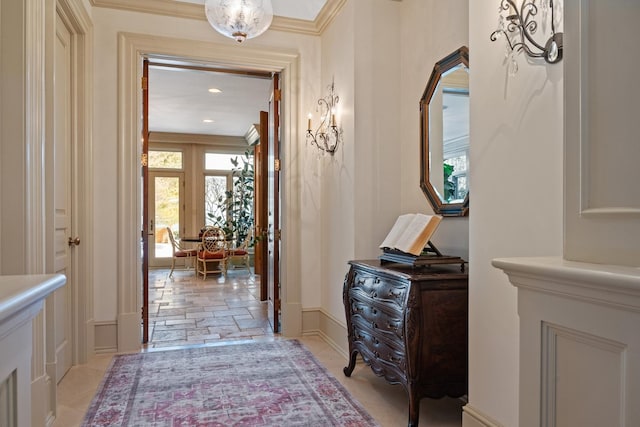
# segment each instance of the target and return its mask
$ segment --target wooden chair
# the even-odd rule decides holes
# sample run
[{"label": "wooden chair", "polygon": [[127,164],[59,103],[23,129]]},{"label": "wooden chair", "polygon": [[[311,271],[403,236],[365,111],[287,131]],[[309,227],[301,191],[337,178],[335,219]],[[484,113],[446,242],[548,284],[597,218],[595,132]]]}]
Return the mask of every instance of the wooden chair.
[{"label": "wooden chair", "polygon": [[228,264],[235,267],[236,265],[245,267],[248,271],[250,275],[252,272],[250,266],[249,246],[251,243],[254,233],[250,232],[239,246],[228,250]]},{"label": "wooden chair", "polygon": [[166,227],[167,234],[171,243],[172,247],[172,259],[171,270],[169,276],[171,278],[175,269],[176,259],[185,259],[185,267],[187,267],[186,262],[187,259],[190,260],[197,255],[197,250],[183,247],[175,238],[171,228]]},{"label": "wooden chair", "polygon": [[[206,279],[207,274],[214,273],[221,273],[226,275],[226,264],[227,260],[226,239],[225,233],[221,228],[215,227],[208,227],[203,231],[201,245],[197,253],[197,273],[203,275],[203,280]],[[217,268],[212,268],[210,264],[214,264]]]}]

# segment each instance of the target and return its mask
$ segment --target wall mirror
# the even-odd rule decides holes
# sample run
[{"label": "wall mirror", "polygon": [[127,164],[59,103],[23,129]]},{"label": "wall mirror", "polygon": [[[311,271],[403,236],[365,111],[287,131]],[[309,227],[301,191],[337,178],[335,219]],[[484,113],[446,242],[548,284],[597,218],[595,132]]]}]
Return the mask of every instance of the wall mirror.
[{"label": "wall mirror", "polygon": [[436,213],[445,216],[464,216],[468,214],[469,204],[469,61],[468,48],[464,46],[435,64],[430,78],[420,101],[421,129],[421,161],[420,186]]}]

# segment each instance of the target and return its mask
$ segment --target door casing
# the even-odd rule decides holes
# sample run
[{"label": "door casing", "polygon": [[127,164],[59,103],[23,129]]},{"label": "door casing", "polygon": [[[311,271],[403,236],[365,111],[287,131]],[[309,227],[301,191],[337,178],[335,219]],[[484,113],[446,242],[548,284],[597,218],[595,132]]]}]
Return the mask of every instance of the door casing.
[{"label": "door casing", "polygon": [[302,331],[302,315],[299,256],[301,248],[300,236],[298,164],[298,145],[292,142],[297,141],[298,105],[297,87],[299,64],[299,53],[266,47],[256,48],[248,46],[240,50],[233,45],[130,33],[119,33],[118,99],[118,120],[122,130],[118,134],[118,192],[117,269],[118,304],[117,313],[118,351],[136,350],[140,348],[139,309],[140,305],[141,285],[139,264],[131,261],[139,258],[140,209],[140,178],[139,174],[140,146],[131,141],[139,141],[140,130],[139,109],[141,93],[138,89],[141,73],[141,58],[145,56],[171,56],[181,58],[197,58],[199,62],[222,63],[228,66],[242,68],[257,68],[280,73],[284,97],[281,105],[282,179],[282,220],[287,232],[283,233],[281,258],[282,308],[282,333],[286,336],[299,336]]}]

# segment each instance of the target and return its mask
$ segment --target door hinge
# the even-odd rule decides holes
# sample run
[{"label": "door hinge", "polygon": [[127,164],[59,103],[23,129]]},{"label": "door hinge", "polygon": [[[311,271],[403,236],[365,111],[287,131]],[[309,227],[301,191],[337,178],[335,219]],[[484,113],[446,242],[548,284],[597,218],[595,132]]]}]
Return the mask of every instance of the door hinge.
[{"label": "door hinge", "polygon": [[148,77],[142,77],[141,80],[141,86],[142,90],[147,90],[148,88]]},{"label": "door hinge", "polygon": [[275,101],[281,101],[282,92],[281,89],[275,89],[274,92],[274,97]]},{"label": "door hinge", "polygon": [[276,299],[275,301],[274,299],[274,310],[279,312],[281,309],[281,301],[280,299]]},{"label": "door hinge", "polygon": [[282,234],[281,229],[278,229],[274,230],[274,240],[276,241],[280,241],[282,237]]},{"label": "door hinge", "polygon": [[143,167],[147,167],[148,165],[148,154],[146,153],[142,153],[141,156],[141,166]]},{"label": "door hinge", "polygon": [[280,159],[274,159],[274,170],[276,171],[280,171],[281,169],[281,164]]}]

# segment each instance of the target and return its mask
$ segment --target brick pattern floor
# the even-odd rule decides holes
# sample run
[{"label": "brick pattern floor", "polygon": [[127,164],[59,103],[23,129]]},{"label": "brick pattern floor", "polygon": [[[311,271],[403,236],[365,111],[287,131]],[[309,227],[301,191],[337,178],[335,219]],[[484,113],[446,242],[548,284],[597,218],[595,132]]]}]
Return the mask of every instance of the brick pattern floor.
[{"label": "brick pattern floor", "polygon": [[214,343],[231,340],[264,339],[273,339],[273,333],[268,318],[268,303],[259,301],[259,277],[251,275],[245,270],[229,270],[227,276],[213,275],[204,280],[195,277],[193,270],[181,271],[174,271],[173,278],[168,277],[169,269],[154,269],[149,271],[149,342],[146,348],[170,347]]}]

